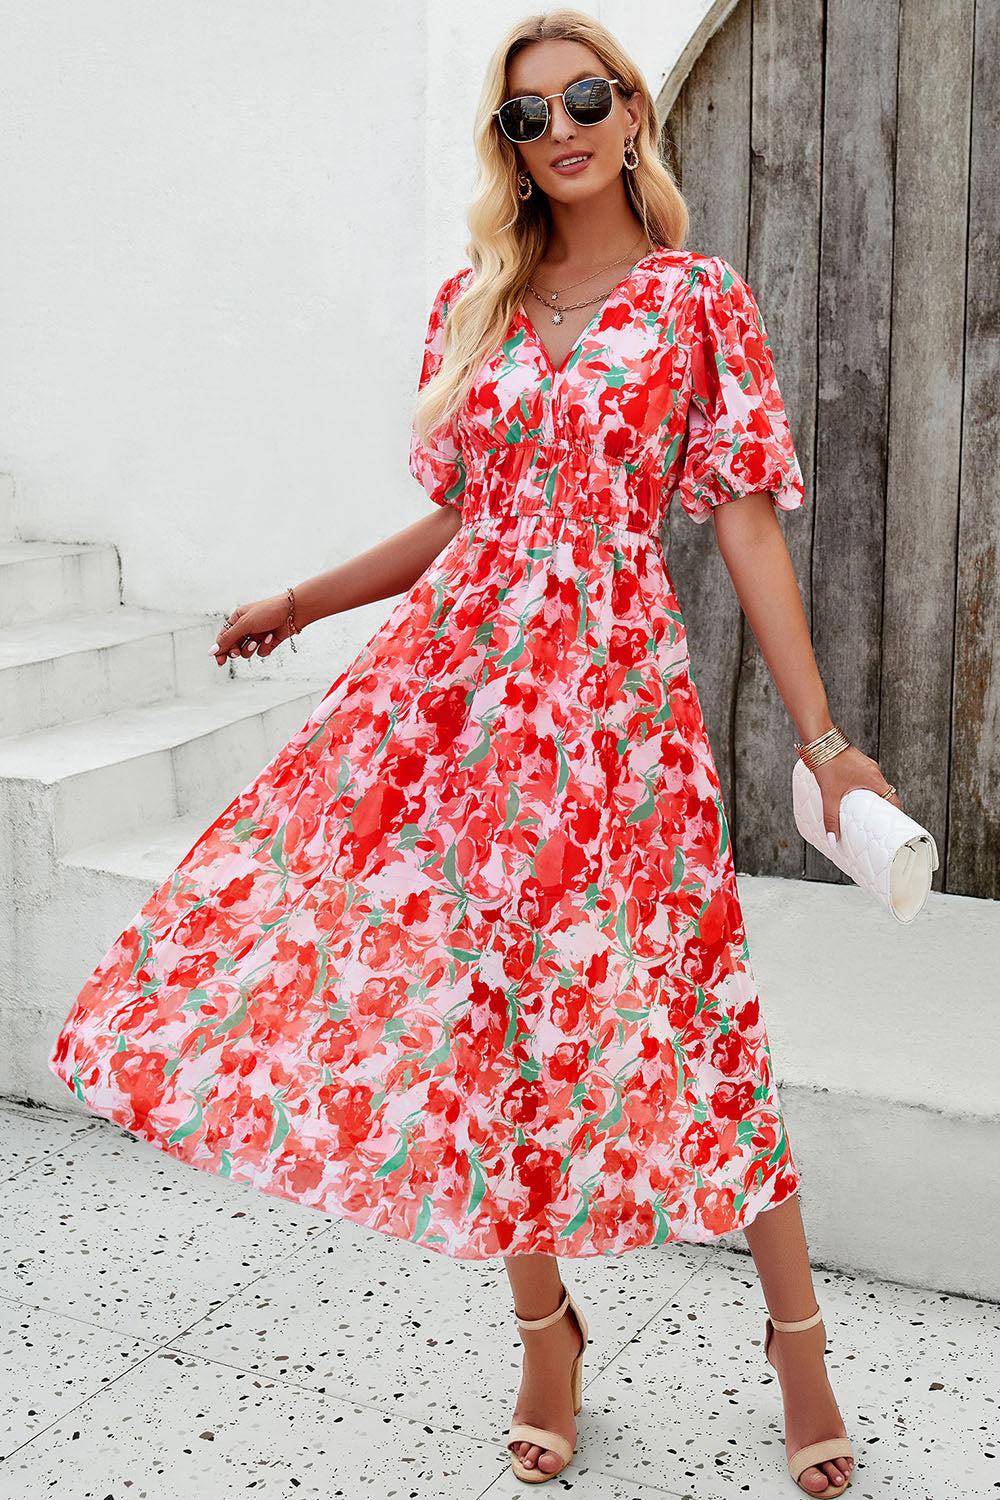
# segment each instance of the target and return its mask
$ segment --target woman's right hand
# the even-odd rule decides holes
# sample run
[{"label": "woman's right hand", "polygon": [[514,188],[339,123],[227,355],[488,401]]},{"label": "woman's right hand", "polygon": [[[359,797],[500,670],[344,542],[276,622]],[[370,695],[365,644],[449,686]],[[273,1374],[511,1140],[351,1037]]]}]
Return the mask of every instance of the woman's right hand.
[{"label": "woman's right hand", "polygon": [[288,595],[283,593],[263,600],[239,606],[229,615],[229,623],[218,632],[215,645],[210,648],[220,665],[237,656],[247,659],[255,654],[260,657],[268,657],[280,643],[289,638],[288,617]]}]

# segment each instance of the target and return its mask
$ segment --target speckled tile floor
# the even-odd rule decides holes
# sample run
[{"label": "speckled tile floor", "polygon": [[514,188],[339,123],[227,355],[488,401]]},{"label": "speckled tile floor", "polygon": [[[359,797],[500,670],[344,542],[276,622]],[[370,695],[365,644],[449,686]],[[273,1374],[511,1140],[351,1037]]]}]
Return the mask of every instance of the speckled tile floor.
[{"label": "speckled tile floor", "polygon": [[[521,1362],[502,1264],[454,1261],[185,1167],[102,1120],[0,1105],[0,1314],[2,1318],[0,1500],[224,1500],[228,1496],[427,1500],[521,1500],[528,1488],[511,1476],[502,1443]],[[761,1353],[765,1306],[750,1258],[720,1246],[669,1246],[619,1259],[563,1261],[564,1272],[591,1321],[578,1454],[567,1474],[545,1493],[572,1493],[582,1499],[794,1500],[797,1491],[785,1469],[780,1390]],[[816,1269],[814,1279],[828,1330],[828,1369],[859,1459],[850,1500],[1000,1500],[999,1396],[1000,1308],[994,1305]]]}]

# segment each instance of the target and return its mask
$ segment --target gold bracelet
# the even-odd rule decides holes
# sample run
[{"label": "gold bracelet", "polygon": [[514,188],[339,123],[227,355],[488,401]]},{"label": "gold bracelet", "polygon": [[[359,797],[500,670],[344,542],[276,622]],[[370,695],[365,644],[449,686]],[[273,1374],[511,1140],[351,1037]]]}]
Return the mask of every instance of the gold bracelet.
[{"label": "gold bracelet", "polygon": [[294,594],[292,586],[288,586],[286,590],[289,606],[288,614],[289,640],[292,650],[297,652],[297,646],[294,639],[295,634],[299,633],[295,625],[294,614]]},{"label": "gold bracelet", "polygon": [[795,748],[800,757],[811,769],[815,769],[852,744],[848,738],[838,726],[834,725],[832,728],[808,743],[796,742]]}]

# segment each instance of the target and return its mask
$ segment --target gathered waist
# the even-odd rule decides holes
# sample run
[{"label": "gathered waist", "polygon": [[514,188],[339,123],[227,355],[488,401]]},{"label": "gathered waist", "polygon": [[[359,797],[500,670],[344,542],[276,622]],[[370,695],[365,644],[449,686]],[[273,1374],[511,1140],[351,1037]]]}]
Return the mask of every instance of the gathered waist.
[{"label": "gathered waist", "polygon": [[612,457],[593,446],[562,438],[550,443],[527,440],[502,444],[492,450],[465,453],[466,477],[462,509],[463,522],[496,529],[519,524],[529,518],[535,526],[577,525],[640,541],[657,542],[663,516],[663,481],[647,457],[638,463]]}]

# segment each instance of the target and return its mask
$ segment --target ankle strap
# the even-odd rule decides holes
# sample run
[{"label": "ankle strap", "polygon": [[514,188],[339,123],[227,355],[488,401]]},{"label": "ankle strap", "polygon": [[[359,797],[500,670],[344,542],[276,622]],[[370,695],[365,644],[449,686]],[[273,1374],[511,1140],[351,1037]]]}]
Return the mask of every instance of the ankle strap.
[{"label": "ankle strap", "polygon": [[798,1331],[807,1329],[818,1323],[822,1317],[822,1311],[818,1306],[816,1312],[808,1318],[798,1321],[781,1321],[771,1316],[771,1321],[774,1328],[779,1331]]},{"label": "ankle strap", "polygon": [[517,1325],[523,1329],[540,1329],[550,1325],[563,1315],[569,1304],[569,1293],[566,1292],[560,1304],[554,1312],[536,1319],[525,1319],[515,1315]]}]

